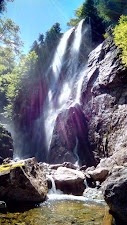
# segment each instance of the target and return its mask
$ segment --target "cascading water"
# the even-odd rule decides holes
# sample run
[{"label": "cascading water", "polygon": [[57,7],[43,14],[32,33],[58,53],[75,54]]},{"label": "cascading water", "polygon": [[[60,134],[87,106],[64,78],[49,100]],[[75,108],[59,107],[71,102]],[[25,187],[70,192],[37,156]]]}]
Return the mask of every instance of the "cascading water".
[{"label": "cascading water", "polygon": [[63,36],[61,39],[61,40],[56,50],[54,58],[52,64],[53,74],[56,80],[58,79],[59,73],[60,73],[63,61],[63,58],[66,50],[67,44],[69,42],[67,42],[71,34],[74,29],[73,27],[72,29],[68,30]]},{"label": "cascading water", "polygon": [[[84,79],[84,77],[87,77],[87,67],[86,63],[81,65],[79,61],[80,55],[80,49],[82,42],[83,38],[89,34],[91,29],[90,24],[86,23],[84,27],[83,26],[84,20],[81,20],[76,29],[71,29],[64,34],[56,50],[54,58],[51,66],[52,70],[52,76],[54,77],[53,81],[50,85],[47,100],[45,104],[44,116],[44,120],[46,137],[47,148],[49,151],[51,142],[54,127],[56,119],[59,113],[66,109],[73,106],[77,103],[80,104],[80,99],[82,83]],[[71,42],[68,41],[70,41],[71,38]],[[69,42],[69,46],[68,45]]]},{"label": "cascading water", "polygon": [[76,136],[76,144],[73,152],[76,158],[75,166],[79,167],[79,159],[80,161],[77,150],[78,148],[78,138]]}]

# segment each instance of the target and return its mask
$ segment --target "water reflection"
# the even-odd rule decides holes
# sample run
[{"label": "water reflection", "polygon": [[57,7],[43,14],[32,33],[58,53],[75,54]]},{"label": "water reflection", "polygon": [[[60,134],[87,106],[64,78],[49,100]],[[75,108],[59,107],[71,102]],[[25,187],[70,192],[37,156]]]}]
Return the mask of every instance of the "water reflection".
[{"label": "water reflection", "polygon": [[13,213],[1,214],[0,217],[0,224],[25,225],[69,225],[73,224],[78,225],[102,225],[103,221],[103,224],[110,225],[109,223],[104,223],[105,211],[106,207],[104,204],[97,204],[93,202],[89,202],[89,204],[82,201],[60,200],[48,200],[42,204],[38,207],[27,211],[22,213]]}]

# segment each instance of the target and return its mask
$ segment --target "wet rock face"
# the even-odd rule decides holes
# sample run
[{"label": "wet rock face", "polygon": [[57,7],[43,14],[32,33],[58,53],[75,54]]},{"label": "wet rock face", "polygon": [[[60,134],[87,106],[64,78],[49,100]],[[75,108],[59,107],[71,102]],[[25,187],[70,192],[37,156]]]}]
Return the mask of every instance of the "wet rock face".
[{"label": "wet rock face", "polygon": [[4,165],[0,167],[0,199],[6,202],[33,202],[35,203],[40,202],[44,200],[48,191],[46,178],[42,169],[36,161],[34,157],[30,159],[22,160],[17,163],[12,161],[11,163],[7,164]]},{"label": "wet rock face", "polygon": [[91,149],[94,153],[95,158],[97,163],[99,162],[100,158],[107,157],[111,155],[116,151],[120,151],[122,144],[122,148],[126,149],[126,145],[127,139],[126,130],[127,118],[126,114],[127,108],[127,71],[124,67],[119,57],[119,52],[112,40],[106,40],[93,51],[89,54],[88,71],[88,82],[85,81],[82,88],[82,103],[83,111],[85,116],[88,120],[88,140]]},{"label": "wet rock face", "polygon": [[4,159],[8,157],[13,158],[13,141],[10,133],[0,124],[0,158],[1,156],[0,161],[0,165],[2,161],[2,159]]},{"label": "wet rock face", "polygon": [[49,163],[58,163],[56,162],[62,163],[66,161],[68,161],[74,163],[79,159],[79,163],[88,165],[94,164],[94,159],[92,154],[89,148],[88,137],[87,122],[81,109],[78,105],[74,105],[76,106],[72,107],[58,115],[56,122],[55,128],[54,129],[53,136],[50,149],[49,158]]},{"label": "wet rock face", "polygon": [[[126,128],[127,120],[127,69],[123,66],[119,55],[119,51],[114,44],[112,38],[106,40],[90,53],[88,63],[88,72],[84,79],[84,82],[82,86],[81,101],[81,106],[76,105],[59,114],[56,121],[49,153],[49,163],[63,163],[64,161],[68,161],[75,163],[78,159],[76,154],[78,154],[80,166],[83,165],[90,166],[98,164],[101,158],[108,157],[115,153],[115,157],[118,162],[119,157],[124,162],[127,158],[127,126]],[[77,152],[75,152],[75,148]]]},{"label": "wet rock face", "polygon": [[111,174],[105,182],[104,192],[104,196],[105,200],[109,206],[110,208],[110,210],[116,220],[116,224],[127,224],[127,167],[119,169],[117,169]]}]

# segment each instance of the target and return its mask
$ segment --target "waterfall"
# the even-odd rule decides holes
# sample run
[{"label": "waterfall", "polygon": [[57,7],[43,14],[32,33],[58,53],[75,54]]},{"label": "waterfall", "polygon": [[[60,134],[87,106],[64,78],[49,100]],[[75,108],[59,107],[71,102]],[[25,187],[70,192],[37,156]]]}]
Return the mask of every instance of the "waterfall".
[{"label": "waterfall", "polygon": [[50,194],[55,194],[56,192],[56,187],[55,182],[52,176],[53,175],[47,175],[47,178],[51,181],[52,187],[50,190]]},{"label": "waterfall", "polygon": [[53,131],[56,119],[59,113],[73,106],[77,103],[80,104],[80,100],[82,84],[84,79],[86,79],[87,75],[87,67],[86,63],[81,65],[80,58],[80,50],[83,39],[86,35],[89,40],[89,35],[90,25],[87,23],[83,26],[84,20],[79,22],[77,27],[69,30],[63,35],[59,44],[56,50],[51,66],[54,79],[50,85],[48,94],[47,99],[45,104],[44,117],[44,124],[46,137],[47,149],[49,151],[52,138]]},{"label": "waterfall", "polygon": [[78,154],[77,149],[78,151],[78,138],[76,136],[76,144],[74,149],[73,152],[76,158],[75,166],[79,167],[79,159],[80,161]]},{"label": "waterfall", "polygon": [[66,49],[68,41],[69,38],[71,34],[74,29],[73,27],[72,29],[68,30],[63,36],[61,39],[61,40],[56,50],[54,58],[52,63],[52,67],[55,78],[57,81],[60,72],[61,70],[62,65],[64,56]]}]

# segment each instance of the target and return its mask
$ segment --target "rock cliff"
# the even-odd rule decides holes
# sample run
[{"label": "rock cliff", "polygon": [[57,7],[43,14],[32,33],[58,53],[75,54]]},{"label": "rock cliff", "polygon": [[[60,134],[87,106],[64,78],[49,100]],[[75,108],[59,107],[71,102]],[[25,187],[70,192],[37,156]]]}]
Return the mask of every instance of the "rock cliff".
[{"label": "rock cliff", "polygon": [[8,157],[12,158],[13,156],[13,140],[10,133],[0,124],[0,157],[4,159]]},{"label": "rock cliff", "polygon": [[127,115],[127,70],[122,64],[121,60],[119,56],[119,51],[114,44],[113,40],[111,38],[106,40],[93,51],[89,54],[88,69],[88,82],[83,84],[82,93],[82,103],[83,111],[85,116],[88,120],[88,139],[91,149],[94,153],[95,158],[97,163],[101,158],[110,156],[119,151],[126,159],[126,147],[127,135],[126,133]]},{"label": "rock cliff", "polygon": [[127,118],[127,70],[123,65],[119,56],[119,51],[115,45],[111,37],[106,40],[90,53],[88,63],[87,76],[84,77],[81,94],[81,105],[76,104],[58,115],[53,134],[49,157],[49,162],[52,163],[67,161],[71,161],[73,164],[76,160],[76,155],[73,153],[76,145],[76,137],[78,139],[76,150],[79,157],[80,166],[85,164],[88,166],[97,165],[101,158],[108,157],[115,153],[117,160],[117,153],[119,152],[122,161],[126,160],[127,156],[126,150],[127,142],[127,134],[126,130]]}]

